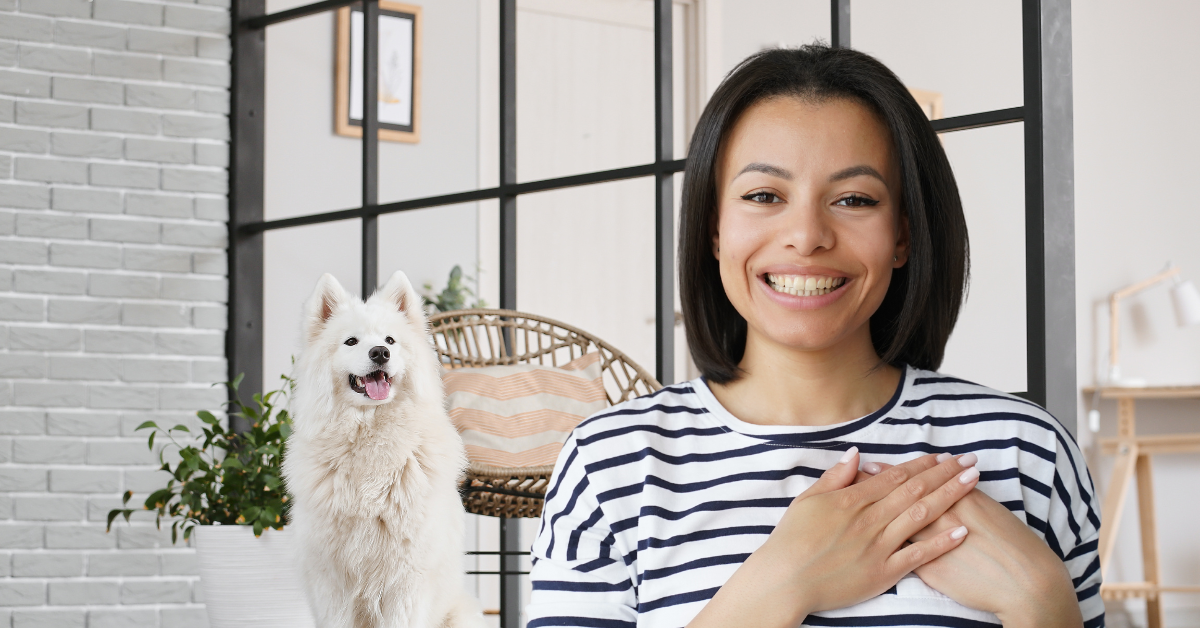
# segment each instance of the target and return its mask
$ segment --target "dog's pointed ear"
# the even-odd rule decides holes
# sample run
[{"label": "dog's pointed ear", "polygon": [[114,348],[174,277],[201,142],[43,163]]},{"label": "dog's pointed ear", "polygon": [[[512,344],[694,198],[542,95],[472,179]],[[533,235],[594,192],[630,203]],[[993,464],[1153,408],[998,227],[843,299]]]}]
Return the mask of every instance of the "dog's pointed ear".
[{"label": "dog's pointed ear", "polygon": [[393,306],[400,312],[411,313],[413,308],[420,309],[422,303],[405,274],[401,271],[395,271],[384,286],[378,289],[371,297],[371,301],[383,301]]},{"label": "dog's pointed ear", "polygon": [[338,281],[330,274],[326,273],[322,275],[307,302],[305,308],[304,336],[309,343],[320,334],[329,320],[337,311],[348,303],[349,296]]}]

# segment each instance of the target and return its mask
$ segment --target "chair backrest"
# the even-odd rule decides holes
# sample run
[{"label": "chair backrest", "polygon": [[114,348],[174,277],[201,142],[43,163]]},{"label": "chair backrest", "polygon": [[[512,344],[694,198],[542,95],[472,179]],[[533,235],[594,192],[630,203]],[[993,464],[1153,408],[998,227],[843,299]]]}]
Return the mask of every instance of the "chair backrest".
[{"label": "chair backrest", "polygon": [[453,368],[522,364],[563,365],[589,352],[599,352],[608,403],[612,405],[653,392],[662,387],[658,381],[622,352],[594,335],[562,322],[523,312],[499,309],[466,309],[436,314],[430,317],[431,338],[444,367]]}]

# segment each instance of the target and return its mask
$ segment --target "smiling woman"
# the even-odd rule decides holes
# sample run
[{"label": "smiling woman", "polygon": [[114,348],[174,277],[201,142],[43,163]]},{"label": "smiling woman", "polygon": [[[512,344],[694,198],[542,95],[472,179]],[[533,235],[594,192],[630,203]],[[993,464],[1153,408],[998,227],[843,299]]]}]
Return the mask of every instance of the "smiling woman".
[{"label": "smiling woman", "polygon": [[1100,523],[1086,466],[1069,432],[1043,409],[1025,400],[936,372],[962,302],[968,271],[968,242],[962,207],[949,163],[924,113],[892,72],[864,53],[818,46],[762,52],[741,63],[716,91],[695,130],[685,175],[680,238],[681,300],[690,349],[702,377],[608,409],[580,424],[563,447],[547,495],[535,555],[529,627],[556,626],[1055,626],[1103,626],[1096,543]]}]

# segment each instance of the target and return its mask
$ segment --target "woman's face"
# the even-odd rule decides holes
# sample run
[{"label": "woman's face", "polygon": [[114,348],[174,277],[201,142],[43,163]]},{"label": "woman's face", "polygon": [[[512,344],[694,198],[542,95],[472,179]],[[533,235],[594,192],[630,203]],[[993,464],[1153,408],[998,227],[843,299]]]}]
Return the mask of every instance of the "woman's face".
[{"label": "woman's face", "polygon": [[901,188],[888,130],[869,109],[851,100],[834,99],[819,102],[791,97],[779,97],[758,102],[743,113],[725,140],[718,158],[718,221],[713,243],[725,292],[736,309],[748,321],[749,333],[792,348],[811,351],[830,348],[856,334],[869,334],[868,322],[886,294],[893,269],[906,263],[909,233],[900,213]]}]

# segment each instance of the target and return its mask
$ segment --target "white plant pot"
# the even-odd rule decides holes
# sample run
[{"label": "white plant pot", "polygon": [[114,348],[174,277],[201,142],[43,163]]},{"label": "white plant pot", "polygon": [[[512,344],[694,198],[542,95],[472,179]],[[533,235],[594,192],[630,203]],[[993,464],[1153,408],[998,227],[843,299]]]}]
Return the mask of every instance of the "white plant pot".
[{"label": "white plant pot", "polygon": [[196,543],[202,590],[211,628],[241,628],[249,625],[258,628],[316,628],[295,565],[294,537],[291,530],[265,530],[260,538],[255,537],[251,526],[242,525],[204,526],[195,527],[192,535]]}]

